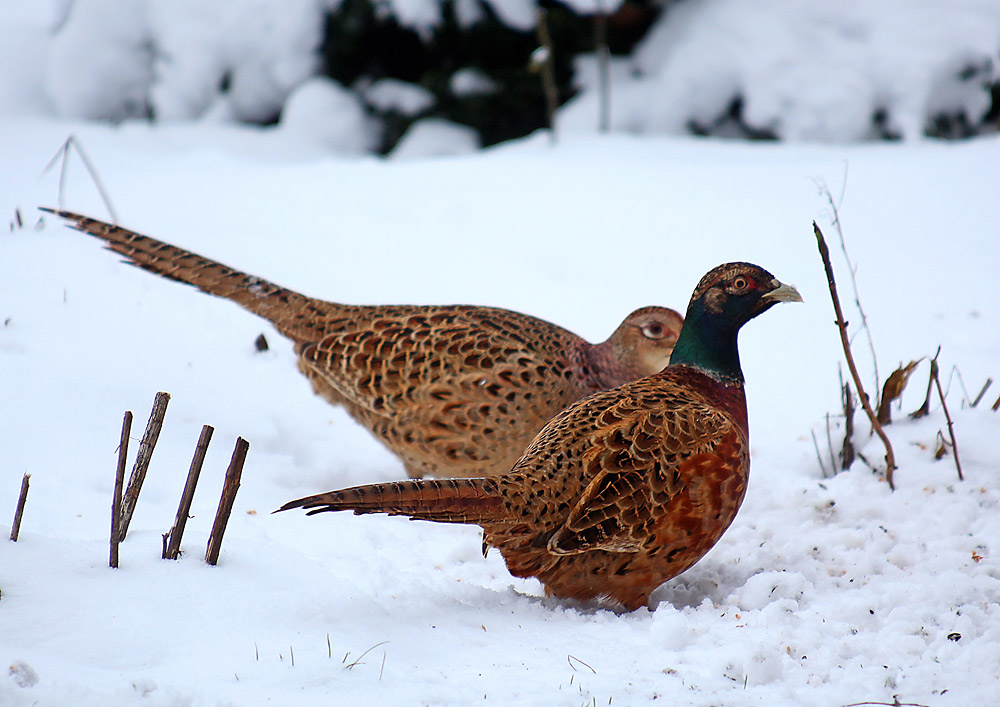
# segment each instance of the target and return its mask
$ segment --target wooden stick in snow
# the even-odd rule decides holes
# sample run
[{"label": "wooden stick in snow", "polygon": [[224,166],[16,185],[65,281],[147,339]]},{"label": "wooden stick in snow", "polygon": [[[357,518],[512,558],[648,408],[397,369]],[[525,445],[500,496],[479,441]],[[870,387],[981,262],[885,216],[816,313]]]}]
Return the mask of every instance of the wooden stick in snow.
[{"label": "wooden stick in snow", "polygon": [[849,340],[847,334],[847,323],[843,316],[839,298],[837,294],[836,284],[827,244],[818,224],[814,221],[813,225],[818,247],[825,269],[832,301],[836,316],[836,323],[838,327],[846,360],[863,408],[871,423],[873,429],[883,442],[886,450],[886,461],[887,465],[886,476],[890,489],[894,490],[893,472],[896,467],[894,455],[891,444],[872,408],[868,396],[865,392],[853,357]]},{"label": "wooden stick in snow", "polygon": [[17,541],[29,486],[30,474],[25,473],[22,478],[21,486],[10,535],[9,539],[15,542]]},{"label": "wooden stick in snow", "polygon": [[211,565],[217,565],[223,536],[228,522],[239,486],[243,467],[249,446],[248,442],[243,437],[238,437],[232,458],[226,473],[222,494],[216,516],[206,550],[206,562]]},{"label": "wooden stick in snow", "polygon": [[160,433],[167,406],[170,399],[170,394],[163,392],[158,392],[155,397],[153,408],[142,439],[128,484],[123,496],[119,526],[119,540],[123,541],[127,534],[128,529],[156,442]]},{"label": "wooden stick in snow", "polygon": [[205,424],[202,429],[190,467],[173,526],[167,534],[163,552],[163,559],[177,559],[180,554],[180,546],[183,534],[189,514],[193,497],[214,428]]},{"label": "wooden stick in snow", "polygon": [[118,457],[111,512],[110,550],[109,565],[113,568],[119,568],[119,545],[121,538],[120,524],[121,520],[122,500],[125,470],[127,459],[128,444],[133,416],[132,411],[126,411],[124,415],[118,452]]}]

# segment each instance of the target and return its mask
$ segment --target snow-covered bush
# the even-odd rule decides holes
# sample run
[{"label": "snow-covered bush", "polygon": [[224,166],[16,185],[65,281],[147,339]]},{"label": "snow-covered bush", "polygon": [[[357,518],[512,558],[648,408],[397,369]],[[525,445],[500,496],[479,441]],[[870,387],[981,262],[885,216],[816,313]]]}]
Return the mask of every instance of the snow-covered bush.
[{"label": "snow-covered bush", "polygon": [[[644,133],[692,133],[795,140],[835,141],[968,135],[997,125],[984,120],[991,108],[991,90],[1000,80],[1000,0],[885,0],[875,3],[859,0],[830,3],[819,0],[762,0],[750,4],[739,0],[689,0],[671,5],[622,68],[613,86],[614,129]],[[560,126],[591,129],[596,125],[597,99],[592,72],[581,72],[582,95],[561,111]]]},{"label": "snow-covered bush", "polygon": [[474,128],[481,146],[519,137],[547,124],[541,81],[528,67],[536,44],[537,9],[545,8],[554,45],[553,60],[561,108],[557,118],[560,129],[595,130],[601,108],[595,47],[596,12],[604,10],[611,54],[611,128],[618,131],[817,141],[964,137],[997,128],[1000,115],[1000,0],[844,0],[833,4],[822,0],[410,0],[64,0],[67,10],[49,45],[44,83],[55,110],[62,116],[119,121],[132,118],[185,121],[206,116],[262,124],[274,122],[294,88],[317,74],[329,76],[355,95],[357,101],[306,101],[292,113],[300,125],[324,125],[321,117],[305,119],[303,109],[342,106],[349,116],[330,123],[341,127],[358,120],[359,104],[368,116],[363,143],[388,153],[414,123],[430,119]]},{"label": "snow-covered bush", "polygon": [[44,84],[59,116],[115,120],[148,116],[160,120],[192,120],[214,109],[237,121],[264,123],[275,120],[291,90],[318,70],[317,51],[321,38],[323,5],[319,0],[170,0],[74,0],[66,5],[66,16],[55,31],[49,50]]}]

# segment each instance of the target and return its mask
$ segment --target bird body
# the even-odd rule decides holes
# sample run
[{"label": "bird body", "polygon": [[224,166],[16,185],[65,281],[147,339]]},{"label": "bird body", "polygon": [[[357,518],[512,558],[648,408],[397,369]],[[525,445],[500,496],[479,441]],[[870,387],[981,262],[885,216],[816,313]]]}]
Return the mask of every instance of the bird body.
[{"label": "bird body", "polygon": [[757,266],[733,262],[710,271],[695,289],[671,364],[660,372],[578,400],[553,418],[535,438],[509,472],[492,478],[414,481],[370,485],[315,495],[287,503],[280,510],[303,508],[312,513],[342,510],[408,516],[415,519],[478,524],[484,529],[484,546],[498,547],[512,575],[539,578],[550,595],[582,600],[608,598],[631,610],[647,603],[650,591],[694,564],[715,544],[734,519],[746,491],[750,466],[748,419],[735,335],[741,326],[779,301],[802,301],[797,292]]},{"label": "bird body", "polygon": [[294,343],[299,369],[308,377],[315,392],[333,404],[342,406],[402,460],[410,477],[426,475],[477,477],[507,472],[537,432],[555,414],[582,397],[661,370],[668,360],[683,318],[671,308],[645,307],[632,312],[605,342],[594,345],[563,328],[535,317],[503,309],[468,305],[427,306],[413,305],[364,306],[336,303],[312,298],[191,252],[120,227],[66,211],[44,209],[70,221],[73,228],[101,239],[107,248],[123,256],[127,263],[233,301],[267,320]]}]

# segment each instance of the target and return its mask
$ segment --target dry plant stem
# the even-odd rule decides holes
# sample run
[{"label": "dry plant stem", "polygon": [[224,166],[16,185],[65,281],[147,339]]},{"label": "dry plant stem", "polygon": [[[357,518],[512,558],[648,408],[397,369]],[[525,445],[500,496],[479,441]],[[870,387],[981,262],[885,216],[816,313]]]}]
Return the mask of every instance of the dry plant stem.
[{"label": "dry plant stem", "polygon": [[20,490],[9,539],[15,542],[18,540],[19,532],[29,487],[30,474],[25,473],[22,478]]},{"label": "dry plant stem", "polygon": [[919,419],[929,414],[930,401],[933,388],[934,376],[933,377],[934,366],[932,363],[931,368],[931,373],[929,374],[927,388],[924,401],[920,407],[908,416],[912,419]]},{"label": "dry plant stem", "polygon": [[938,372],[937,357],[940,352],[940,347],[931,362],[931,375],[936,386],[945,416],[954,456],[955,463],[959,479],[964,480],[958,449],[953,427],[953,422],[948,410]]},{"label": "dry plant stem", "polygon": [[249,446],[248,442],[241,437],[238,437],[232,458],[226,474],[221,498],[207,547],[205,561],[211,565],[217,565],[223,537],[232,509],[240,483],[242,470]]},{"label": "dry plant stem", "polygon": [[180,546],[197,484],[214,428],[208,425],[204,425],[201,432],[189,470],[182,495],[175,518],[175,522],[167,534],[163,552],[163,559],[177,559],[180,554]]},{"label": "dry plant stem", "polygon": [[987,378],[986,382],[981,390],[974,400],[970,403],[970,407],[976,408],[993,382],[993,378]]},{"label": "dry plant stem", "polygon": [[170,397],[168,393],[158,392],[155,397],[151,414],[139,448],[130,478],[122,499],[121,514],[119,525],[119,540],[123,541],[126,536],[139,494],[147,472],[151,457],[161,429],[166,410]]},{"label": "dry plant stem", "polygon": [[109,197],[95,168],[79,140],[71,133],[44,169],[43,174],[49,171],[62,156],[62,166],[60,172],[60,176],[58,192],[58,203],[61,209],[64,205],[65,182],[71,147],[75,148],[89,173],[101,198],[105,205],[111,218],[112,223],[117,224],[118,219]]},{"label": "dry plant stem", "polygon": [[842,469],[847,471],[853,463],[855,458],[855,451],[852,440],[854,431],[854,418],[855,406],[852,392],[849,385],[843,383],[842,390],[845,420],[845,428],[844,439],[841,457]]},{"label": "dry plant stem", "polygon": [[610,52],[607,42],[607,15],[603,0],[597,0],[596,12],[594,18],[595,45],[598,61],[599,124],[598,128],[600,133],[607,133],[610,129]]},{"label": "dry plant stem", "polygon": [[829,254],[829,250],[822,232],[817,223],[813,222],[814,231],[818,247],[825,269],[832,301],[836,316],[836,323],[838,327],[846,360],[862,406],[872,425],[873,429],[883,442],[886,450],[886,479],[891,489],[894,491],[893,472],[896,467],[895,458],[890,441],[877,419],[862,385],[852,353],[847,334],[847,323],[844,319],[836,287],[835,279]]},{"label": "dry plant stem", "polygon": [[826,433],[831,465],[831,475],[835,475],[837,466],[836,464],[835,455],[833,448],[830,420],[830,414],[826,413]]},{"label": "dry plant stem", "polygon": [[1000,397],[998,397],[997,401],[991,406],[991,410],[995,412],[999,409],[1000,409]]},{"label": "dry plant stem", "polygon": [[121,519],[122,499],[125,471],[127,460],[128,444],[133,418],[132,411],[125,411],[123,420],[119,448],[111,512],[110,548],[109,565],[113,568],[119,568],[119,546],[121,538],[120,523]]},{"label": "dry plant stem", "polygon": [[[865,332],[872,358],[872,363],[875,380],[875,386],[876,396],[881,389],[876,354],[873,339],[866,314],[861,304],[856,277],[856,268],[851,260],[847,250],[838,208],[827,186],[824,182],[819,186],[826,196],[833,215],[833,224],[839,236],[842,252],[847,263],[855,299],[855,303],[862,320],[862,328]],[[846,168],[844,182],[846,188]],[[876,400],[876,407],[878,407],[879,400]],[[843,198],[843,192],[840,197]]]},{"label": "dry plant stem", "polygon": [[814,430],[811,430],[811,434],[819,466],[820,466],[821,472],[823,478],[829,478],[832,474],[828,474],[823,461],[818,443],[818,440]]},{"label": "dry plant stem", "polygon": [[558,103],[558,95],[553,64],[553,46],[547,23],[547,11],[539,7],[537,14],[537,34],[540,45],[546,52],[546,60],[539,66],[546,102],[547,119],[550,131],[550,141],[554,144],[556,140],[554,118]]}]

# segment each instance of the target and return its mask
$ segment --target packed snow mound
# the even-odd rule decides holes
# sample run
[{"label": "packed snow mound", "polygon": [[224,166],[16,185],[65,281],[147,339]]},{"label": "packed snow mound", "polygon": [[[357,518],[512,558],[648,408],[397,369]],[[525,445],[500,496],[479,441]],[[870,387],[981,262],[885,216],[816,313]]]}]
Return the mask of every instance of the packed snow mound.
[{"label": "packed snow mound", "polygon": [[313,77],[297,87],[289,97],[282,112],[280,126],[281,132],[314,141],[320,147],[339,154],[358,154],[368,152],[374,148],[377,138],[377,130],[372,119],[366,112],[357,95],[331,79],[324,77]]},{"label": "packed snow mound", "polygon": [[469,127],[434,118],[427,118],[414,123],[403,136],[391,153],[392,159],[411,159],[435,156],[455,155],[475,151],[479,146],[478,136],[475,130]]},{"label": "packed snow mound", "polygon": [[[766,0],[750,5],[734,0],[704,0],[671,5],[630,60],[631,76],[620,74],[612,83],[612,128],[630,132],[735,134],[815,141],[853,141],[884,137],[915,138],[925,133],[925,127],[939,115],[964,116],[971,124],[980,120],[989,107],[989,83],[998,77],[994,60],[1000,47],[1000,0],[968,0],[958,3],[942,3],[935,0],[889,0],[876,4],[852,0],[831,5],[816,1],[789,3],[782,0]],[[582,95],[560,111],[560,127],[591,130],[596,125],[599,101],[594,73],[581,72]]]}]

